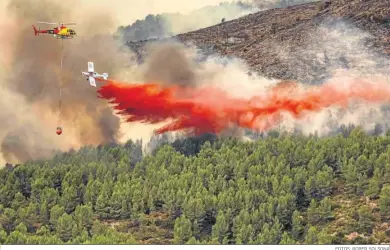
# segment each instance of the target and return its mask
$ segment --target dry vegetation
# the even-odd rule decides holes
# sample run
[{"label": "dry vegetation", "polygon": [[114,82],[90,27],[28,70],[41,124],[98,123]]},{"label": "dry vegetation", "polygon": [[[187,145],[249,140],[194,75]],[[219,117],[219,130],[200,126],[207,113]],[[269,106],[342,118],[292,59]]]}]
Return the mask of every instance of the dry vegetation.
[{"label": "dry vegetation", "polygon": [[[316,2],[277,9],[272,9],[248,15],[238,19],[188,33],[178,35],[174,38],[182,42],[194,44],[200,48],[210,48],[215,52],[222,54],[235,56],[245,60],[252,70],[259,72],[266,76],[282,79],[293,79],[302,80],[294,73],[296,65],[279,56],[281,48],[291,54],[300,52],[313,42],[313,34],[323,22],[330,24],[342,20],[373,35],[371,40],[366,43],[372,45],[372,50],[380,53],[390,55],[390,1],[386,0],[335,0],[326,8],[322,2]],[[129,42],[129,46],[142,57],[144,53],[143,47],[149,41]]]}]

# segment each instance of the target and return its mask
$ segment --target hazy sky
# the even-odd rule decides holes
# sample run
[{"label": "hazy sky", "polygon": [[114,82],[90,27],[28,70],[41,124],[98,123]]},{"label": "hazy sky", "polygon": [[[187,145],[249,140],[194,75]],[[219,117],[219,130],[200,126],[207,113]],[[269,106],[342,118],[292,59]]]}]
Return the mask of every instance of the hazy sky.
[{"label": "hazy sky", "polygon": [[[231,2],[235,0],[72,0],[67,3],[75,6],[75,12],[93,12],[94,10],[98,11],[102,10],[113,13],[116,19],[114,22],[119,25],[130,25],[138,19],[143,19],[148,14],[157,14],[167,12],[179,12],[184,14],[208,5],[216,5],[222,2]],[[0,0],[0,21],[4,21],[2,17],[7,16],[7,12],[6,7],[9,1]],[[72,20],[68,22],[77,22],[77,20]]]},{"label": "hazy sky", "polygon": [[111,12],[114,12],[116,16],[118,22],[123,25],[127,25],[132,23],[138,19],[142,19],[148,14],[156,14],[164,12],[176,12],[187,13],[193,10],[209,5],[215,5],[223,1],[221,0],[81,0],[80,4],[87,6],[93,11],[93,6],[98,7],[104,7]]}]

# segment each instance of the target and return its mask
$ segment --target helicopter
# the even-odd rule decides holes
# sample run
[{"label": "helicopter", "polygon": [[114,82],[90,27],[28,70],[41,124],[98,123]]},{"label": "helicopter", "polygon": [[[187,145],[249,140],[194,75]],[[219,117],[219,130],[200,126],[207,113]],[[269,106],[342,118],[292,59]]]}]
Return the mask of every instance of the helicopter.
[{"label": "helicopter", "polygon": [[39,27],[38,29],[33,25],[32,25],[34,32],[35,36],[39,35],[40,34],[48,34],[53,35],[54,38],[59,39],[70,39],[74,38],[75,35],[76,37],[76,33],[74,30],[67,27],[64,25],[75,25],[75,23],[55,23],[43,22],[39,22],[37,23],[46,24],[55,25],[57,24],[58,26],[52,29],[45,30],[41,30]]}]

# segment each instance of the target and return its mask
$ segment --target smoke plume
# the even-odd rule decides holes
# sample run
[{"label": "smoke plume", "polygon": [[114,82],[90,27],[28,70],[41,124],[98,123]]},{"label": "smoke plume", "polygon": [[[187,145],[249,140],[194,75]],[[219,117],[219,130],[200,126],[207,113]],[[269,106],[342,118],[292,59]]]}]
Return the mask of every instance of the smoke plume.
[{"label": "smoke plume", "polygon": [[[107,105],[96,98],[96,92],[89,85],[85,77],[81,77],[81,71],[87,71],[87,61],[93,61],[95,65],[95,70],[100,73],[107,72],[111,76],[115,77],[131,60],[129,51],[120,51],[120,46],[109,33],[115,24],[111,16],[98,9],[77,13],[72,8],[77,1],[72,2],[36,0],[10,0],[7,5],[6,27],[2,28],[0,32],[7,32],[0,37],[7,37],[8,42],[2,40],[4,51],[8,52],[4,62],[5,70],[2,74],[1,84],[3,88],[1,102],[0,116],[4,122],[0,129],[0,137],[5,138],[1,142],[1,151],[6,161],[13,162],[48,157],[55,150],[90,144],[94,145],[102,143],[116,141],[120,136],[120,119],[114,115]],[[32,25],[38,26],[42,29],[52,29],[54,25],[37,24],[38,21],[53,22],[76,22],[76,26],[69,26],[77,32],[77,36],[71,40],[56,40],[50,35],[34,36]],[[55,126],[63,126],[64,134],[60,136],[55,135]],[[61,50],[63,55],[63,66],[61,70]]]},{"label": "smoke plume", "polygon": [[[340,79],[340,83],[347,82],[349,78],[361,79],[367,79],[367,81],[374,84],[380,81],[385,84],[389,84],[389,58],[385,56],[381,48],[374,45],[376,44],[374,35],[363,31],[352,24],[344,21],[330,19],[322,21],[315,29],[307,29],[301,46],[293,48],[284,44],[276,44],[275,47],[279,54],[279,60],[289,68],[289,72],[293,75],[295,80],[311,84],[322,84],[330,79]],[[386,129],[389,128],[390,120],[388,109],[388,101],[383,103],[354,105],[343,108],[330,107],[314,114],[304,120],[299,121],[291,119],[287,116],[282,123],[280,128],[290,130],[298,129],[307,134],[316,132],[320,135],[327,135],[334,134],[337,129],[342,125],[354,124],[359,125],[368,132],[373,132],[377,124]],[[378,27],[378,32],[387,32]]]},{"label": "smoke plume", "polygon": [[196,86],[197,75],[196,77],[197,64],[192,60],[191,55],[185,47],[178,43],[165,43],[152,46],[149,47],[149,57],[147,57],[144,64],[143,77],[144,81],[151,82],[159,82],[163,84],[170,84],[174,83],[183,86]]}]

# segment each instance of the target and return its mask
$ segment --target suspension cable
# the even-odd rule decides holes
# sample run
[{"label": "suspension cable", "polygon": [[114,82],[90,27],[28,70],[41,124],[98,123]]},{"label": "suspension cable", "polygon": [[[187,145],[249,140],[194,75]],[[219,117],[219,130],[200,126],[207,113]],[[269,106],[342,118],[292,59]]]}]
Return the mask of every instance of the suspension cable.
[{"label": "suspension cable", "polygon": [[63,61],[63,40],[61,37],[61,62],[59,82],[59,97],[58,114],[58,125],[60,124],[61,114],[62,96],[62,79]]}]

